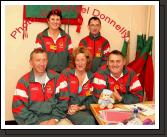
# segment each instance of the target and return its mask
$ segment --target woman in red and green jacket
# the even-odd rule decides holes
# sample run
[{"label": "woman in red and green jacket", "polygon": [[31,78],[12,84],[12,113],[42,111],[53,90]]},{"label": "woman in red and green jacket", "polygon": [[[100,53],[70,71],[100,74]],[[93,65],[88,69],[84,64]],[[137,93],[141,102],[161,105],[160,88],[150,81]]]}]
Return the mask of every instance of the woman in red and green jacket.
[{"label": "woman in red and green jacket", "polygon": [[55,9],[55,10],[50,11],[48,15],[47,14],[48,28],[46,29],[37,35],[36,40],[36,47],[40,47],[47,51],[48,55],[48,63],[47,68],[52,69],[59,73],[68,66],[71,60],[71,56],[73,48],[71,43],[71,39],[69,35],[65,33],[65,31],[60,28],[61,25],[62,15],[60,10]]},{"label": "woman in red and green jacket", "polygon": [[60,77],[58,81],[59,83],[59,90],[64,92],[68,92],[69,94],[68,109],[67,118],[70,119],[73,124],[78,125],[94,125],[95,123],[94,117],[92,115],[90,111],[89,113],[89,106],[91,102],[89,102],[89,97],[91,96],[91,92],[93,91],[92,81],[93,79],[93,75],[89,70],[88,72],[90,62],[91,60],[89,51],[85,48],[83,47],[79,47],[73,51],[73,63],[70,68],[65,69],[60,75]]}]

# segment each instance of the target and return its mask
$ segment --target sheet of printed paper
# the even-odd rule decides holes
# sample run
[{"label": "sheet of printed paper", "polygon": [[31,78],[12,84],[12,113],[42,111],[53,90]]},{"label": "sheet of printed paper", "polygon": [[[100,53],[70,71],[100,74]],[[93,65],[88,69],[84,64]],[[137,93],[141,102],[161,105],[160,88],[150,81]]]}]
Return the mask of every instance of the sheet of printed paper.
[{"label": "sheet of printed paper", "polygon": [[134,106],[136,105],[137,109],[138,107],[139,113],[140,113],[147,116],[153,115],[155,112],[154,107],[150,107],[146,105],[138,103],[138,104],[128,105],[125,105],[123,106],[130,110],[132,110],[136,107]]}]

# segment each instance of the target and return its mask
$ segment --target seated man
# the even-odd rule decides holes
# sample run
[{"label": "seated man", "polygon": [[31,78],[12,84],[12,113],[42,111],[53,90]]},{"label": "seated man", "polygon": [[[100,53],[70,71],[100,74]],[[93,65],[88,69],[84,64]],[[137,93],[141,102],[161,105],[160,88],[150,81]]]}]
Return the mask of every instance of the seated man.
[{"label": "seated man", "polygon": [[95,103],[97,103],[100,95],[102,93],[103,89],[108,89],[114,92],[113,93],[112,95],[116,102],[118,103],[120,103],[118,102],[127,104],[136,103],[143,101],[143,99],[144,93],[139,80],[137,76],[134,71],[129,68],[125,67],[126,60],[125,58],[120,51],[116,50],[115,50],[110,53],[107,61],[107,65],[106,67],[102,67],[99,71],[95,73],[95,76],[93,82],[94,89],[93,94],[95,96],[92,96]]},{"label": "seated man", "polygon": [[30,55],[30,65],[32,66],[32,70],[26,74],[22,77],[20,79],[17,84],[14,96],[13,97],[12,111],[15,119],[18,124],[31,125],[52,125],[59,124],[59,122],[58,121],[66,116],[65,114],[67,110],[66,101],[66,96],[68,97],[67,93],[62,93],[60,94],[64,97],[62,99],[58,92],[56,92],[56,86],[57,80],[59,76],[58,74],[51,70],[46,70],[46,68],[48,61],[47,52],[40,48],[33,50]]}]

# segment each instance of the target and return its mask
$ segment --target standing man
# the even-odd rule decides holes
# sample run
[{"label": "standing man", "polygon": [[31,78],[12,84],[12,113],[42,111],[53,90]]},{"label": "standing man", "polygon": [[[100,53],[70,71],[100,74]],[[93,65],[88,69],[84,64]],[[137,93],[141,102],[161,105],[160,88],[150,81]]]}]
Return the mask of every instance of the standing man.
[{"label": "standing man", "polygon": [[110,49],[110,45],[107,39],[102,36],[101,36],[100,32],[101,26],[101,22],[99,18],[97,17],[91,17],[88,22],[88,28],[90,32],[89,35],[84,38],[80,41],[79,46],[83,46],[88,48],[93,58],[92,62],[91,69],[92,72],[96,72],[100,66],[104,65],[105,63],[106,65],[106,61],[109,54]]},{"label": "standing man", "polygon": [[125,58],[120,51],[116,50],[113,50],[109,55],[106,68],[104,66],[103,69],[98,72],[95,73],[95,75],[93,83],[94,88],[93,95],[93,99],[97,104],[100,94],[102,93],[103,89],[108,89],[112,91],[113,91],[113,97],[117,103],[122,103],[129,104],[142,102],[143,100],[144,93],[139,80],[137,76],[134,71],[127,67],[125,67],[126,60]]},{"label": "standing man", "polygon": [[67,110],[68,106],[66,105],[67,103],[68,98],[69,98],[67,93],[61,92],[58,93],[56,89],[57,80],[59,76],[60,75],[52,70],[46,70],[46,68],[48,61],[47,52],[40,48],[36,48],[38,49],[33,50],[30,55],[30,65],[32,66],[32,70],[24,75],[24,76],[20,78],[17,84],[14,96],[13,97],[12,111],[15,119],[18,124],[27,125],[54,125],[59,124],[59,120],[65,118],[65,114]]}]

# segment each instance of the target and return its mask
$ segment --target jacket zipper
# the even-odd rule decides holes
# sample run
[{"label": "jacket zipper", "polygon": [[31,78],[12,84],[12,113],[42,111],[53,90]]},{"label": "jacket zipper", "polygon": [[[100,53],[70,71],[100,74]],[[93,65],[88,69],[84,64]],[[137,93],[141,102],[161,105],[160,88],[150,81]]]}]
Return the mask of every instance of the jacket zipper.
[{"label": "jacket zipper", "polygon": [[[55,47],[57,42],[57,40],[55,44],[54,41],[51,37],[49,38],[51,38],[54,45]],[[57,51],[57,46],[55,52],[56,54]]]},{"label": "jacket zipper", "polygon": [[[82,85],[82,89],[86,83],[87,84],[90,80],[89,77],[88,80]],[[80,95],[81,94],[83,90],[78,94]],[[78,79],[78,78],[77,77],[77,79]],[[78,81],[79,83],[79,80]]]},{"label": "jacket zipper", "polygon": [[95,56],[95,38],[94,40],[94,58]]},{"label": "jacket zipper", "polygon": [[42,88],[43,98],[44,96],[44,102],[45,100],[45,93],[46,95],[45,91],[45,87],[46,85],[45,84],[41,84]]}]

